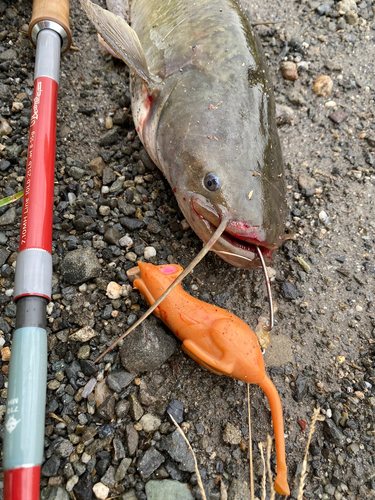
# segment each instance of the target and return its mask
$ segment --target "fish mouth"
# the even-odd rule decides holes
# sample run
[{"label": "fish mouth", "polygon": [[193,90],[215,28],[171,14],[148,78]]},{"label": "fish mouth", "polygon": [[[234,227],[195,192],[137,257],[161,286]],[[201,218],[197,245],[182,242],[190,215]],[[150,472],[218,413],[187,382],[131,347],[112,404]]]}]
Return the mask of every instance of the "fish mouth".
[{"label": "fish mouth", "polygon": [[[235,266],[246,269],[259,269],[262,267],[257,252],[257,247],[261,250],[266,266],[272,265],[273,257],[277,247],[266,242],[262,235],[264,232],[260,226],[252,225],[247,221],[229,220],[224,232],[222,234],[211,250],[216,253],[226,261]],[[199,221],[201,237],[205,242],[214,234],[221,221],[221,217],[213,205],[207,200],[196,195],[191,200],[191,204],[194,220]]]}]

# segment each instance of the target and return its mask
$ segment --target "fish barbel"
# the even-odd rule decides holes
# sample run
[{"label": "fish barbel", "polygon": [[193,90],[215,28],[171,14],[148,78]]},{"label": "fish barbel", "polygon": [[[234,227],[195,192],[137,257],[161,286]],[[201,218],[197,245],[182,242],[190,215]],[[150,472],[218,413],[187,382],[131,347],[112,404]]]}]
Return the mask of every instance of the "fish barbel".
[{"label": "fish barbel", "polygon": [[258,38],[240,5],[234,0],[132,0],[130,13],[131,27],[121,18],[86,0],[82,0],[82,6],[104,40],[131,69],[131,90],[132,112],[137,132],[149,155],[166,177],[174,192],[181,210],[191,227],[204,242],[208,241],[224,216],[230,218],[225,231],[213,248],[223,259],[240,268],[259,268],[256,246],[260,247],[266,264],[271,265],[275,252],[284,240],[286,213],[284,167],[276,126],[274,97],[264,54]]}]

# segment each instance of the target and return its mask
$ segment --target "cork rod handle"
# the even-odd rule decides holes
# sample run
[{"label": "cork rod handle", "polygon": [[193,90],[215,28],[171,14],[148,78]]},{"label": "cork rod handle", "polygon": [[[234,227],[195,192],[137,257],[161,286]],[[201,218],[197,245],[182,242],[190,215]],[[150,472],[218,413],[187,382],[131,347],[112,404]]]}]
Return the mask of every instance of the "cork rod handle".
[{"label": "cork rod handle", "polygon": [[67,46],[64,50],[64,53],[71,46],[71,34],[69,26],[69,0],[33,0],[33,5],[32,18],[29,27],[29,31],[28,31],[30,40],[34,43],[31,34],[34,27],[37,24],[44,21],[51,21],[60,25],[65,31],[68,38],[68,42]]}]

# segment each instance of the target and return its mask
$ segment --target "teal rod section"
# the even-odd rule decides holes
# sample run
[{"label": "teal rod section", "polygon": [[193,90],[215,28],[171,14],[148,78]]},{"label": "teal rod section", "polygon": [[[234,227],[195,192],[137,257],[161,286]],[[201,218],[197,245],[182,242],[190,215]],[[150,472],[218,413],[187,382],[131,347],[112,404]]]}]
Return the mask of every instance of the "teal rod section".
[{"label": "teal rod section", "polygon": [[38,327],[25,327],[16,329],[13,336],[9,374],[9,378],[13,383],[9,385],[5,418],[4,441],[4,470],[41,464],[43,459],[45,416],[47,365],[47,335],[45,329]]}]

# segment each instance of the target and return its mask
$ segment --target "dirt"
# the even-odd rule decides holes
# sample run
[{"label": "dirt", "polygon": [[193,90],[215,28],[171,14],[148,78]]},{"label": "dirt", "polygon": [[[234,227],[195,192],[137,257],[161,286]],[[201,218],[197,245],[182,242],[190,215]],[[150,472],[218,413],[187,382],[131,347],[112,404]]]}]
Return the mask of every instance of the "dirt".
[{"label": "dirt", "polygon": [[[313,441],[315,447],[309,457],[306,498],[364,499],[375,498],[374,469],[374,443],[375,371],[373,364],[375,321],[374,301],[375,285],[375,224],[374,197],[375,175],[374,54],[375,34],[374,13],[368,5],[371,16],[360,26],[345,25],[337,30],[339,18],[316,15],[319,1],[256,1],[249,6],[253,22],[278,22],[257,27],[271,71],[277,103],[292,108],[293,118],[279,127],[285,166],[289,214],[287,228],[295,236],[280,248],[273,264],[272,292],[278,311],[270,345],[264,355],[269,374],[279,391],[284,413],[287,460],[292,498],[296,496],[309,427],[314,407],[320,407],[323,419],[334,419],[345,440],[340,446],[324,430],[324,422],[318,422]],[[71,7],[71,24],[74,48],[62,57],[59,96],[56,170],[64,176],[70,160],[86,165],[104,151],[112,149],[99,147],[98,140],[105,131],[105,118],[122,106],[130,113],[128,92],[129,74],[124,64],[109,57],[98,46],[96,35],[76,2]],[[222,475],[228,485],[235,477],[248,482],[249,466],[247,452],[223,442],[222,435],[228,421],[243,431],[243,440],[248,439],[246,384],[208,373],[179,351],[158,370],[142,376],[150,385],[157,376],[158,397],[166,402],[176,398],[182,402],[190,429],[187,434],[197,454],[199,465],[212,480]],[[268,305],[264,278],[260,272],[235,269],[210,253],[186,280],[185,288],[195,296],[216,303],[238,315],[254,328],[261,313],[267,313]],[[250,389],[256,492],[260,498],[261,466],[257,444],[273,434],[269,406],[261,390],[253,385]],[[201,242],[187,229],[175,249],[169,240],[173,260],[185,267],[201,248]],[[183,218],[165,181],[158,202],[172,208],[163,229],[168,229],[172,219],[179,225]],[[286,58],[301,64],[297,81],[284,80],[279,64]],[[313,93],[314,80],[321,75],[329,75],[333,82],[332,93],[325,97]],[[347,118],[338,125],[328,117],[335,110],[346,112]],[[121,137],[130,137],[134,129],[130,121],[122,127]],[[104,281],[112,279],[110,266],[104,261],[102,275]],[[198,421],[204,425],[204,436],[198,436],[193,430]],[[309,265],[310,273],[297,261],[298,256]],[[345,412],[349,415],[344,425],[338,423]],[[285,283],[292,285],[292,296],[286,293]],[[307,421],[305,431],[297,421]],[[115,157],[107,161],[108,165],[116,163]],[[336,3],[330,2],[336,12]]]}]

